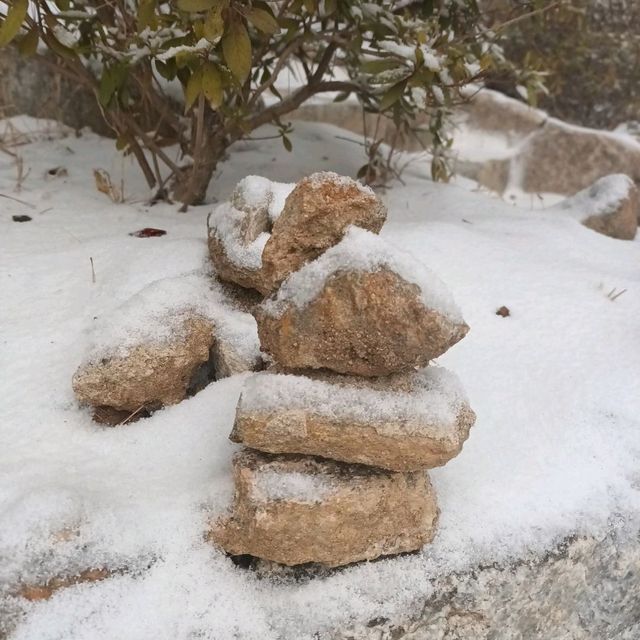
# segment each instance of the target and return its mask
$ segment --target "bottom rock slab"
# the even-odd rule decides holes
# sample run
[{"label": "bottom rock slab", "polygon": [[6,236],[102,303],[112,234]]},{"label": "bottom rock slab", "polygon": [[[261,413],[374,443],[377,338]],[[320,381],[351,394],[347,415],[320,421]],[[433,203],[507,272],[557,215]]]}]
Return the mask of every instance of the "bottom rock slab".
[{"label": "bottom rock slab", "polygon": [[312,458],[295,456],[274,456],[245,449],[234,457],[235,497],[231,516],[225,521],[214,523],[208,537],[211,541],[233,555],[247,554],[287,565],[314,563],[332,567],[394,554],[417,550],[434,538],[438,516],[437,499],[425,472],[400,473]]}]

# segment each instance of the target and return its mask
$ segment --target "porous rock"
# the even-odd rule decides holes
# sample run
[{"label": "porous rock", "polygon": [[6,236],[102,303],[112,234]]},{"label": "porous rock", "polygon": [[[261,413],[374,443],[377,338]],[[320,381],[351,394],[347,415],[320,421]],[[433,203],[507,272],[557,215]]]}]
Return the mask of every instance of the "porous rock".
[{"label": "porous rock", "polygon": [[378,233],[386,218],[386,208],[372,190],[350,179],[331,172],[314,173],[300,181],[287,198],[281,214],[274,223],[272,233],[264,248],[262,258],[268,291],[273,291],[290,274],[340,241],[349,225],[354,225]]},{"label": "porous rock", "polygon": [[618,239],[631,240],[636,236],[638,220],[640,216],[640,200],[637,187],[627,175],[617,174],[600,178],[590,186],[552,208],[569,213],[579,218],[583,225],[597,232]]},{"label": "porous rock", "polygon": [[245,449],[234,457],[235,494],[232,514],[227,520],[213,524],[208,538],[232,555],[248,554],[290,566],[309,563],[337,566],[418,549],[434,537],[438,514],[435,497],[426,473],[394,473],[361,466],[303,457],[273,456]]},{"label": "porous rock", "polygon": [[313,374],[309,377],[268,372],[253,375],[246,380],[238,405],[231,440],[269,453],[293,453],[320,456],[346,462],[365,464],[396,471],[411,471],[443,465],[460,452],[475,418],[459,382],[454,374],[438,367],[428,367],[418,372],[366,379],[327,373]]},{"label": "porous rock", "polygon": [[395,250],[374,234],[352,227],[339,244],[289,277],[274,296],[261,305],[255,312],[261,346],[275,362],[289,369],[328,369],[341,373],[365,376],[381,376],[425,366],[465,336],[468,330],[446,286],[431,272],[407,254]]},{"label": "porous rock", "polygon": [[145,409],[151,410],[180,402],[186,396],[188,388],[198,368],[209,360],[211,347],[214,343],[214,330],[211,322],[199,316],[193,316],[184,320],[182,327],[171,339],[157,343],[140,344],[129,349],[126,355],[107,357],[80,366],[73,378],[73,388],[80,402],[98,407],[107,406],[120,411],[136,412]]}]

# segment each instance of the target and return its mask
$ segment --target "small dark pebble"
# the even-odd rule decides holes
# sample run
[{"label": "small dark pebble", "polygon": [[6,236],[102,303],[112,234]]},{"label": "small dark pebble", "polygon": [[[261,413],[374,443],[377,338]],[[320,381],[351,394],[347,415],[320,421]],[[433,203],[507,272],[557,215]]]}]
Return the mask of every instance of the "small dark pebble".
[{"label": "small dark pebble", "polygon": [[496,312],[496,315],[498,315],[502,317],[506,317],[510,316],[510,312],[509,308],[505,306],[501,306]]},{"label": "small dark pebble", "polygon": [[31,216],[25,215],[13,215],[11,219],[15,222],[27,222],[32,220]]}]

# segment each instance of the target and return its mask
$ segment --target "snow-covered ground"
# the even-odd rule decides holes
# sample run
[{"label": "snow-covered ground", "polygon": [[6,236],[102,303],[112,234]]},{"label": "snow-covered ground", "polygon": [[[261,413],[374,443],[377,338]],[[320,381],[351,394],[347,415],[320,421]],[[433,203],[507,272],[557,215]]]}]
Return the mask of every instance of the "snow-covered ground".
[{"label": "snow-covered ground", "polygon": [[[208,517],[223,512],[231,497],[230,459],[236,447],[227,440],[244,375],[216,382],[184,402],[120,429],[97,426],[73,398],[71,376],[90,346],[93,325],[151,282],[200,270],[206,263],[206,218],[211,206],[197,207],[182,215],[171,204],[145,205],[146,191],[130,159],[120,159],[110,141],[90,135],[46,138],[14,149],[23,159],[21,190],[17,191],[15,159],[0,153],[0,195],[0,226],[0,585],[0,617],[16,619],[15,640],[139,640],[311,638],[312,634],[381,616],[392,618],[431,592],[430,579],[443,573],[544,550],[569,533],[601,533],[610,526],[637,525],[640,498],[640,243],[614,240],[586,229],[568,214],[520,209],[485,194],[468,181],[446,186],[429,182],[427,160],[416,155],[398,183],[384,194],[390,215],[381,235],[435,271],[449,285],[472,332],[438,361],[458,375],[479,418],[460,457],[431,473],[441,508],[440,530],[433,544],[418,554],[349,567],[326,577],[297,582],[264,578],[237,566],[202,539]],[[289,183],[318,169],[353,175],[364,162],[362,147],[348,134],[331,126],[305,123],[297,125],[292,155],[283,151],[279,140],[248,141],[236,146],[211,189],[210,197],[225,200],[238,180],[250,173]],[[104,564],[125,570],[103,581],[61,589],[48,601],[24,605],[9,595],[9,585]],[[92,170],[103,167],[124,191],[125,204],[115,204],[96,190]],[[164,237],[136,238],[128,234],[146,226],[165,229]],[[21,119],[16,124],[22,131],[42,127],[37,121]],[[30,215],[30,222],[13,222],[13,215]],[[64,167],[68,175],[49,175],[54,167]],[[509,318],[494,313],[505,304]]]}]

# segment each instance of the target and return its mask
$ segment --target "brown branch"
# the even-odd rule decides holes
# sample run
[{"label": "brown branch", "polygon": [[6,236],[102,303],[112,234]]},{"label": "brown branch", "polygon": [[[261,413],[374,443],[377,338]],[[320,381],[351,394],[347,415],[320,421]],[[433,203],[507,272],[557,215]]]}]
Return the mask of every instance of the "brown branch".
[{"label": "brown branch", "polygon": [[334,91],[362,91],[363,87],[355,83],[346,81],[326,81],[303,86],[283,100],[257,113],[247,120],[247,124],[250,130],[254,129],[294,110],[312,96],[320,93]]}]

